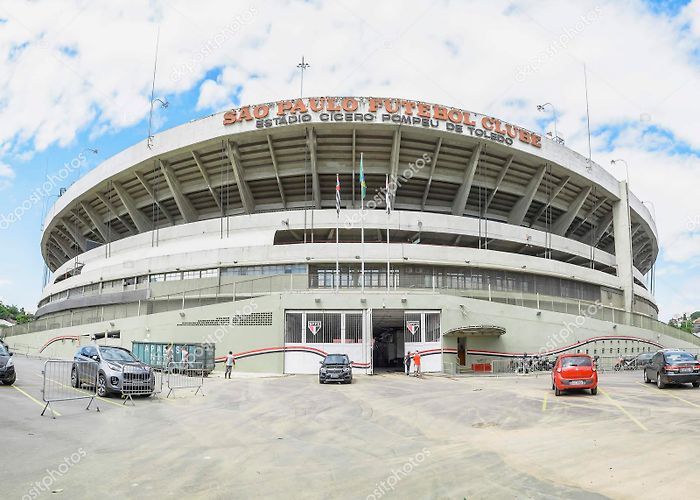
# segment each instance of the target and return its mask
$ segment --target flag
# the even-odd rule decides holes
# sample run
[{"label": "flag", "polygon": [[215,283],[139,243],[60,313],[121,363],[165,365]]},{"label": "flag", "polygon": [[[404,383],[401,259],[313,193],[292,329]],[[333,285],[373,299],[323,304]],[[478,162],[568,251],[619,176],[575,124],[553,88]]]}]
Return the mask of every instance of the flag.
[{"label": "flag", "polygon": [[386,178],[385,194],[386,206],[386,210],[388,216],[391,212],[391,194],[389,184],[389,177],[387,173]]},{"label": "flag", "polygon": [[339,175],[337,173],[336,175],[336,196],[335,194],[336,207],[337,215],[339,216],[341,205],[341,199]]},{"label": "flag", "polygon": [[361,152],[360,162],[359,173],[359,177],[361,188],[361,199],[364,200],[366,196],[366,184],[364,175],[363,164],[363,156]]}]

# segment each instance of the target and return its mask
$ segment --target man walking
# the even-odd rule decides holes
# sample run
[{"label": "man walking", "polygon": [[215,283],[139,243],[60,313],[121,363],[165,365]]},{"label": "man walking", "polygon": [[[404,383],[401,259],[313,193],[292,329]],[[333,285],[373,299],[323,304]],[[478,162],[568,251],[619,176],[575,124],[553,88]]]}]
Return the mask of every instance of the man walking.
[{"label": "man walking", "polygon": [[407,376],[410,376],[411,368],[411,352],[407,351],[404,357],[405,372]]},{"label": "man walking", "polygon": [[228,355],[226,356],[225,369],[225,378],[231,379],[231,373],[232,369],[235,364],[235,359],[232,353],[232,351],[229,351]]},{"label": "man walking", "polygon": [[418,377],[422,377],[421,372],[421,356],[419,352],[420,351],[415,351],[414,355],[413,356],[413,361],[415,368],[415,376]]}]

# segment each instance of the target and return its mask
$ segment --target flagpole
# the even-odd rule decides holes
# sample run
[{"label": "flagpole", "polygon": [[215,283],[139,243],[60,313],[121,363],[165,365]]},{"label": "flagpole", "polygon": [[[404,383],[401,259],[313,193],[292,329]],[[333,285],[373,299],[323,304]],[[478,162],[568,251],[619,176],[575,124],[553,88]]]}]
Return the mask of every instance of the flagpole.
[{"label": "flagpole", "polygon": [[[365,269],[364,234],[364,191],[361,185],[361,291],[364,295],[365,281]],[[361,153],[360,164],[362,170],[363,166],[363,153]]]}]

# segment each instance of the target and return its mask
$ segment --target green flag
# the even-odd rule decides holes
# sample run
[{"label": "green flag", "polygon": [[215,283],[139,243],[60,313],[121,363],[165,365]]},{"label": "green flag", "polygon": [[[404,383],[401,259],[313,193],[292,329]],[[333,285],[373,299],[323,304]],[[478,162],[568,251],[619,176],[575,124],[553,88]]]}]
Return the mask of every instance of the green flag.
[{"label": "green flag", "polygon": [[360,162],[359,173],[359,177],[361,188],[361,199],[364,200],[366,196],[366,184],[364,175],[363,164],[363,155],[361,152]]}]

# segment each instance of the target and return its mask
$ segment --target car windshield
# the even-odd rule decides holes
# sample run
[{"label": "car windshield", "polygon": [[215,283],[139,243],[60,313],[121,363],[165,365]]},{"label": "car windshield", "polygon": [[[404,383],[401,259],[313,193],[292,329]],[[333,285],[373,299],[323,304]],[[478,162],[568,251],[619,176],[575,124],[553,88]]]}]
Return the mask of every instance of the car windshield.
[{"label": "car windshield", "polygon": [[0,345],[0,356],[7,356],[9,354],[8,352],[3,345]]},{"label": "car windshield", "polygon": [[562,358],[562,367],[567,368],[567,367],[586,366],[592,366],[592,361],[590,357],[582,356],[576,356],[574,357],[568,357]]},{"label": "car windshield", "polygon": [[101,348],[100,351],[104,359],[108,361],[121,361],[130,362],[137,361],[135,357],[127,351],[122,349],[110,348]]},{"label": "car windshield", "polygon": [[347,356],[343,355],[330,355],[325,358],[324,363],[325,364],[347,364],[348,360]]},{"label": "car windshield", "polygon": [[691,354],[684,352],[675,352],[673,353],[666,353],[665,358],[666,362],[670,364],[674,364],[690,362],[694,362],[695,358]]}]

